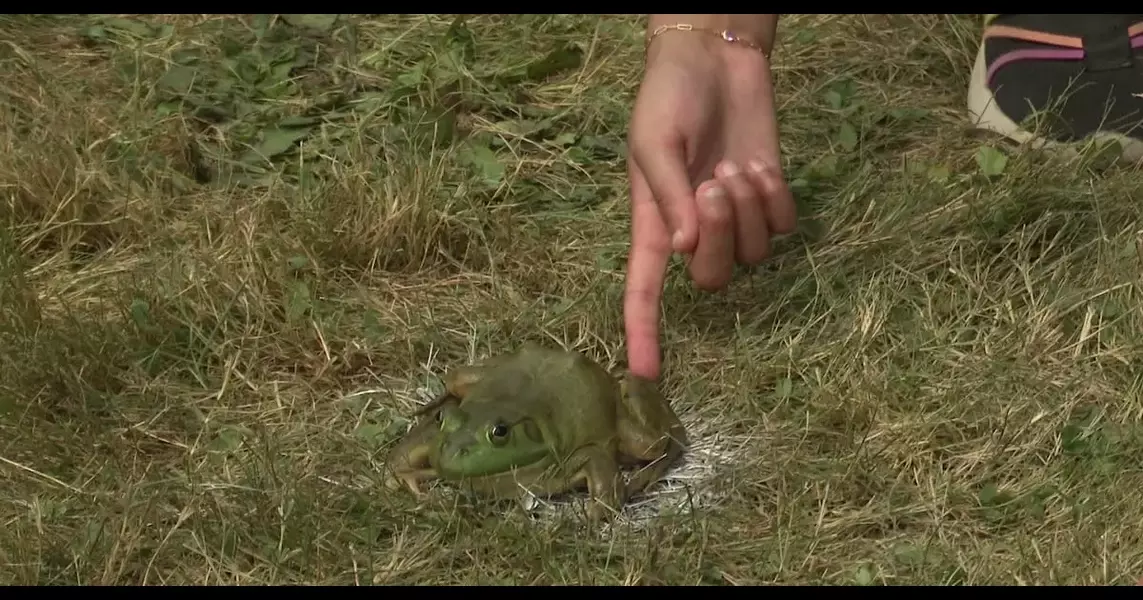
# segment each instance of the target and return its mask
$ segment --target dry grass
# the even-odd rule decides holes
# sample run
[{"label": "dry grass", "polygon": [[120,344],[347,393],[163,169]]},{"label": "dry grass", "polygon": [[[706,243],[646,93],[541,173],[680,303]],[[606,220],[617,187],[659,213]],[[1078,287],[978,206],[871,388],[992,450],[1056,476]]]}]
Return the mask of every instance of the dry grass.
[{"label": "dry grass", "polygon": [[[446,367],[532,339],[576,347],[610,365],[622,364],[621,291],[627,215],[622,159],[627,113],[640,73],[639,18],[487,15],[450,30],[451,16],[368,17],[312,29],[213,15],[156,15],[152,26],[104,17],[0,16],[0,497],[0,584],[410,584],[585,583],[608,584],[1123,584],[1143,573],[1142,379],[1131,365],[1143,361],[1139,173],[1090,161],[1014,151],[1003,174],[987,180],[974,158],[989,141],[967,131],[961,104],[979,30],[973,16],[790,16],[776,62],[788,167],[805,208],[801,234],[785,241],[772,261],[719,296],[695,293],[677,269],[666,292],[665,384],[709,458],[700,478],[683,479],[690,500],[649,520],[586,536],[569,510],[534,519],[511,507],[472,505],[440,492],[424,503],[382,487],[379,458],[421,389]],[[260,131],[293,123],[300,149]],[[568,68],[535,62],[549,52]]]}]

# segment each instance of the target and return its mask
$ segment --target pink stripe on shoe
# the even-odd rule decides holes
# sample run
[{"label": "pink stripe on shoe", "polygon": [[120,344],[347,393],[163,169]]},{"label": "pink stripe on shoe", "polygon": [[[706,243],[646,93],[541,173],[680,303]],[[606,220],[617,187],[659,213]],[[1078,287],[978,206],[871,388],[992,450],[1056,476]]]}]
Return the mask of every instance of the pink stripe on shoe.
[{"label": "pink stripe on shoe", "polygon": [[[1000,56],[989,66],[986,76],[986,80],[990,86],[995,73],[1001,68],[1011,63],[1026,60],[1082,60],[1085,55],[1083,49],[1047,48],[1039,48],[1035,49],[1027,49],[1015,50]],[[1131,49],[1138,49],[1143,47],[1143,34],[1131,38]]]},{"label": "pink stripe on shoe", "polygon": [[999,56],[989,67],[985,78],[990,86],[996,72],[1001,68],[1011,63],[1026,60],[1082,60],[1084,56],[1084,51],[1080,49],[1020,49]]}]

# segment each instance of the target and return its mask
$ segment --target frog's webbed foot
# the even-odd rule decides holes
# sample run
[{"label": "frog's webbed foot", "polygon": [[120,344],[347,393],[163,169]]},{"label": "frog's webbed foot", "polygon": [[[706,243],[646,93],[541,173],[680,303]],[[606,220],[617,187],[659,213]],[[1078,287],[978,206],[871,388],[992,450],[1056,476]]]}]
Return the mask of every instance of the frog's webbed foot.
[{"label": "frog's webbed foot", "polygon": [[388,475],[384,483],[388,489],[397,489],[403,485],[418,496],[424,495],[421,484],[436,478],[437,474],[430,464],[429,457],[432,440],[440,426],[435,421],[422,417],[388,453],[385,459],[385,469]]},{"label": "frog's webbed foot", "polygon": [[409,456],[393,459],[388,466],[388,475],[384,482],[388,489],[394,490],[403,486],[412,492],[416,497],[423,497],[426,493],[423,484],[437,478],[437,472],[429,466],[421,452]]},{"label": "frog's webbed foot", "polygon": [[420,498],[424,497],[427,493],[422,484],[428,481],[436,478],[436,474],[431,468],[417,471],[398,474],[395,478],[400,484],[404,484],[406,488],[410,490],[415,497]]}]

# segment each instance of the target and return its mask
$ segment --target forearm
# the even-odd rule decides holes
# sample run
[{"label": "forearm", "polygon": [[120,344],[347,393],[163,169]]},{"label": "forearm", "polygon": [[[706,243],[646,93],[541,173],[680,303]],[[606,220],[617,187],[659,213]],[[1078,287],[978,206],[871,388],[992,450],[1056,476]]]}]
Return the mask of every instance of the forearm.
[{"label": "forearm", "polygon": [[651,14],[648,21],[648,35],[658,27],[666,25],[688,24],[698,28],[719,31],[728,30],[758,45],[769,55],[773,47],[779,16],[778,14]]}]

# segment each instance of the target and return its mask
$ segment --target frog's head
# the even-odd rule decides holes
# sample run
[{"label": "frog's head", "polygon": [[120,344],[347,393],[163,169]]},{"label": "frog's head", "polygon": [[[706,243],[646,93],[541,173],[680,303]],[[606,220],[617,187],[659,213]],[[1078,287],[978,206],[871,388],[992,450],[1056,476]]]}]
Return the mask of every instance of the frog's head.
[{"label": "frog's head", "polygon": [[550,455],[549,446],[545,443],[542,432],[535,420],[524,411],[501,405],[470,405],[463,407],[451,403],[439,411],[440,434],[432,448],[429,460],[438,473],[446,479],[489,476],[507,472],[514,468],[532,465]]}]

